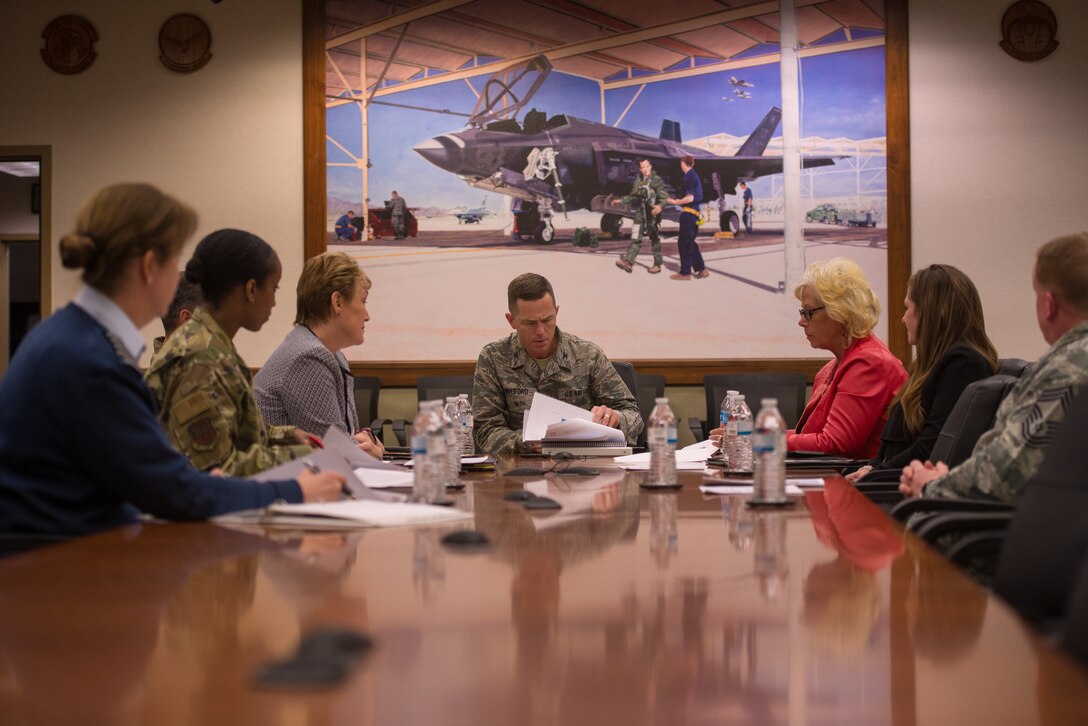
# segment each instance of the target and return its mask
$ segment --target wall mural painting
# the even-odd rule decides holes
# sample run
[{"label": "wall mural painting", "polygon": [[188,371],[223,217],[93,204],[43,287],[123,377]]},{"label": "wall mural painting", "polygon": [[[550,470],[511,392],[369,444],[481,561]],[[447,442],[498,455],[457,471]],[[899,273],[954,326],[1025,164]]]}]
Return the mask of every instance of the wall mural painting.
[{"label": "wall mural painting", "polygon": [[[327,36],[346,34],[350,23],[334,19],[354,11],[365,38],[353,37],[327,54],[327,212],[329,249],[348,251],[374,279],[366,359],[473,360],[483,344],[504,334],[505,284],[519,272],[536,271],[551,279],[561,311],[559,326],[596,341],[615,359],[810,358],[816,356],[799,330],[786,256],[794,253],[801,269],[813,261],[846,255],[861,264],[881,299],[887,301],[887,191],[885,161],[885,31],[883,0],[839,0],[810,3],[796,10],[796,73],[783,73],[778,3],[694,3],[693,18],[635,17],[644,11],[618,0],[598,0],[556,10],[543,3],[481,0],[396,25],[381,3],[327,3]],[[664,184],[667,199],[682,196],[681,157],[692,155],[705,198],[697,241],[709,276],[674,279],[681,266],[677,245],[679,208],[660,199],[653,183],[636,192],[642,159]],[[787,196],[783,168],[783,118],[798,120],[800,194]],[[649,238],[629,253],[647,208],[660,204],[660,273]],[[786,230],[787,213],[800,220],[796,236]],[[886,319],[876,332],[886,338]]]}]

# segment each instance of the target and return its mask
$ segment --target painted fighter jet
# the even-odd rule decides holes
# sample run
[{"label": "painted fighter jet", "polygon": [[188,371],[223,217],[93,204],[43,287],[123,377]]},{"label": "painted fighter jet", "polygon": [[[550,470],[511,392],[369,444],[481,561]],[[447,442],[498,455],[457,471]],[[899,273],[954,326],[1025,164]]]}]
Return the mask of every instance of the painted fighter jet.
[{"label": "painted fighter jet", "polygon": [[487,199],[485,196],[479,208],[467,209],[453,213],[458,219],[459,224],[480,223],[483,218],[495,213],[487,209]]},{"label": "painted fighter jet", "polygon": [[[532,234],[537,242],[548,243],[554,238],[553,214],[580,209],[602,212],[601,229],[605,232],[618,233],[624,217],[634,218],[634,207],[612,205],[612,199],[626,195],[638,171],[638,160],[646,157],[674,195],[681,187],[682,176],[679,160],[686,154],[692,155],[707,199],[718,197],[721,230],[739,230],[737,213],[726,209],[724,195],[734,194],[737,182],[782,172],[782,158],[761,156],[781,120],[781,110],[772,107],[734,156],[718,156],[706,150],[681,143],[680,123],[664,119],[659,139],[560,113],[547,118],[535,109],[526,113],[521,123],[515,117],[540,86],[552,67],[545,56],[537,56],[526,64],[499,71],[489,79],[465,130],[440,135],[417,144],[414,150],[437,167],[461,177],[467,184],[518,199],[521,214],[535,214]],[[804,157],[803,168],[834,165],[834,157]],[[533,73],[538,74],[527,92],[518,97],[513,91]],[[681,210],[668,207],[662,216],[676,221]]]},{"label": "painted fighter jet", "polygon": [[729,80],[731,86],[735,88],[739,87],[754,88],[754,84],[753,84],[742,79],[738,79],[732,75]]}]

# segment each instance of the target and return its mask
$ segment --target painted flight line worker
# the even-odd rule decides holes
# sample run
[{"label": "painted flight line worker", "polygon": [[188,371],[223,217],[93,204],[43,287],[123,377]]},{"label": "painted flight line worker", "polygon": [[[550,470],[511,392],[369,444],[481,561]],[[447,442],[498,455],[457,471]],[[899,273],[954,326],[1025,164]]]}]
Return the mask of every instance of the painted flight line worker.
[{"label": "painted flight line worker", "polygon": [[184,272],[189,280],[200,285],[204,301],[190,320],[170,337],[147,372],[146,381],[160,403],[160,421],[175,447],[189,457],[194,467],[203,470],[218,468],[231,475],[251,475],[307,454],[316,438],[292,426],[267,426],[255,401],[252,374],[232,343],[233,337],[242,328],[256,333],[270,317],[282,271],[276,252],[260,237],[238,229],[222,229],[208,235],[198,245]]},{"label": "painted flight line worker", "polygon": [[515,278],[508,286],[508,312],[505,317],[515,332],[482,348],[475,370],[472,405],[475,423],[474,436],[479,450],[490,454],[533,451],[533,444],[522,441],[522,421],[536,391],[592,412],[594,422],[622,430],[628,443],[633,443],[644,426],[634,397],[598,345],[557,329],[558,308],[551,284],[539,274],[525,273]]},{"label": "painted flight line worker", "polygon": [[746,182],[741,181],[739,185],[742,192],[742,218],[746,233],[751,234],[753,230],[753,224],[752,217],[754,209],[753,198],[753,194]]},{"label": "painted flight line worker", "polygon": [[681,168],[684,174],[682,185],[682,197],[667,199],[667,203],[681,207],[678,247],[681,262],[679,273],[670,275],[670,279],[679,280],[689,280],[693,277],[704,278],[709,276],[696,240],[697,230],[701,215],[700,208],[703,198],[701,182],[694,168],[694,157],[688,153],[681,160]]},{"label": "painted flight line worker", "polygon": [[612,205],[624,204],[635,207],[635,224],[639,226],[638,233],[633,237],[624,257],[616,261],[616,266],[630,274],[644,239],[649,239],[653,256],[653,266],[648,269],[648,273],[655,274],[660,273],[663,263],[659,233],[659,228],[663,203],[669,196],[662,178],[654,172],[648,159],[642,157],[639,161],[639,176],[634,180],[630,193],[622,198],[613,200]]},{"label": "painted flight line worker", "polygon": [[336,499],[345,480],[337,474],[304,472],[297,479],[266,483],[214,476],[197,471],[171,446],[156,417],[155,403],[136,366],[144,345],[139,330],[164,313],[177,285],[179,256],[197,224],[196,213],[185,204],[146,184],[118,184],[99,191],[80,212],[75,230],[60,240],[59,251],[63,267],[82,270],[84,286],[70,303],[36,326],[24,340],[0,383],[0,532],[88,534],[137,521],[140,512],[171,520],[196,520],[232,511],[264,507],[278,499],[294,502]]},{"label": "painted flight line worker", "polygon": [[395,190],[391,192],[391,198],[388,203],[391,216],[391,220],[395,239],[405,239],[407,235],[405,220],[407,211],[406,201]]},{"label": "painted flight line worker", "polygon": [[354,214],[354,210],[349,210],[347,213],[338,218],[335,224],[335,234],[337,239],[351,241],[355,240],[356,229],[353,225]]}]

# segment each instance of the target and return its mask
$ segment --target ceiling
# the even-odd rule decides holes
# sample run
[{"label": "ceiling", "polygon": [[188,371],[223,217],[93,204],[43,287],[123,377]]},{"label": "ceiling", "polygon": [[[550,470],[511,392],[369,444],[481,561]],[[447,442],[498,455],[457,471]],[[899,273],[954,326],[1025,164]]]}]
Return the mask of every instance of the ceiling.
[{"label": "ceiling", "polygon": [[[557,71],[600,81],[603,88],[664,80],[677,74],[719,71],[776,61],[781,21],[778,0],[685,0],[678,9],[650,0],[445,0],[388,2],[384,0],[326,0],[326,93],[331,106],[340,98],[374,94],[380,96],[497,70],[515,61],[546,53]],[[799,55],[883,44],[885,28],[883,0],[796,0]]]}]

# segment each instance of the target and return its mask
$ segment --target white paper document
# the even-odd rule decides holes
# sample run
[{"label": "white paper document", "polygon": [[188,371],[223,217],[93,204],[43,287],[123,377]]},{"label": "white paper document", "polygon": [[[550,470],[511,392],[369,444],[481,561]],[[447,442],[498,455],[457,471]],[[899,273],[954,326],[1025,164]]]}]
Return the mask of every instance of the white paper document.
[{"label": "white paper document", "polygon": [[473,518],[472,514],[455,508],[413,503],[395,503],[371,501],[339,501],[332,502],[305,504],[279,504],[268,507],[266,511],[275,517],[303,518],[308,521],[324,520],[327,525],[334,522],[339,526],[385,527],[465,521]]},{"label": "white paper document", "polygon": [[334,451],[344,458],[354,469],[364,468],[371,469],[378,469],[395,470],[399,467],[391,463],[385,462],[372,456],[360,449],[356,443],[336,426],[330,426],[323,438],[323,444],[325,449]]},{"label": "white paper document", "polygon": [[[703,464],[716,448],[708,440],[684,447],[676,452],[677,470],[700,470],[704,468]],[[643,452],[638,454],[614,457],[614,462],[622,468],[630,470],[649,470],[650,452]]]},{"label": "white paper document", "polygon": [[601,441],[625,443],[623,431],[592,422],[592,412],[536,392],[533,397],[529,411],[525,412],[523,419],[523,441],[538,441],[544,439],[552,439],[574,441]]},{"label": "white paper document", "polygon": [[385,499],[388,495],[380,494],[369,489],[361,482],[354,472],[352,466],[337,452],[327,448],[313,450],[310,454],[251,476],[246,478],[257,481],[274,481],[296,479],[306,470],[337,472],[345,477],[347,487],[358,499]]},{"label": "white paper document", "polygon": [[[705,493],[710,494],[728,495],[731,494],[749,495],[754,494],[754,486],[750,484],[728,485],[707,485],[705,484],[700,486],[700,490]],[[788,484],[785,488],[785,494],[789,495],[798,496],[803,495],[803,491],[795,485]]]},{"label": "white paper document", "polygon": [[353,472],[368,488],[375,489],[397,487],[409,488],[413,486],[414,480],[414,475],[412,471],[401,468],[394,468],[394,470],[358,468]]}]

